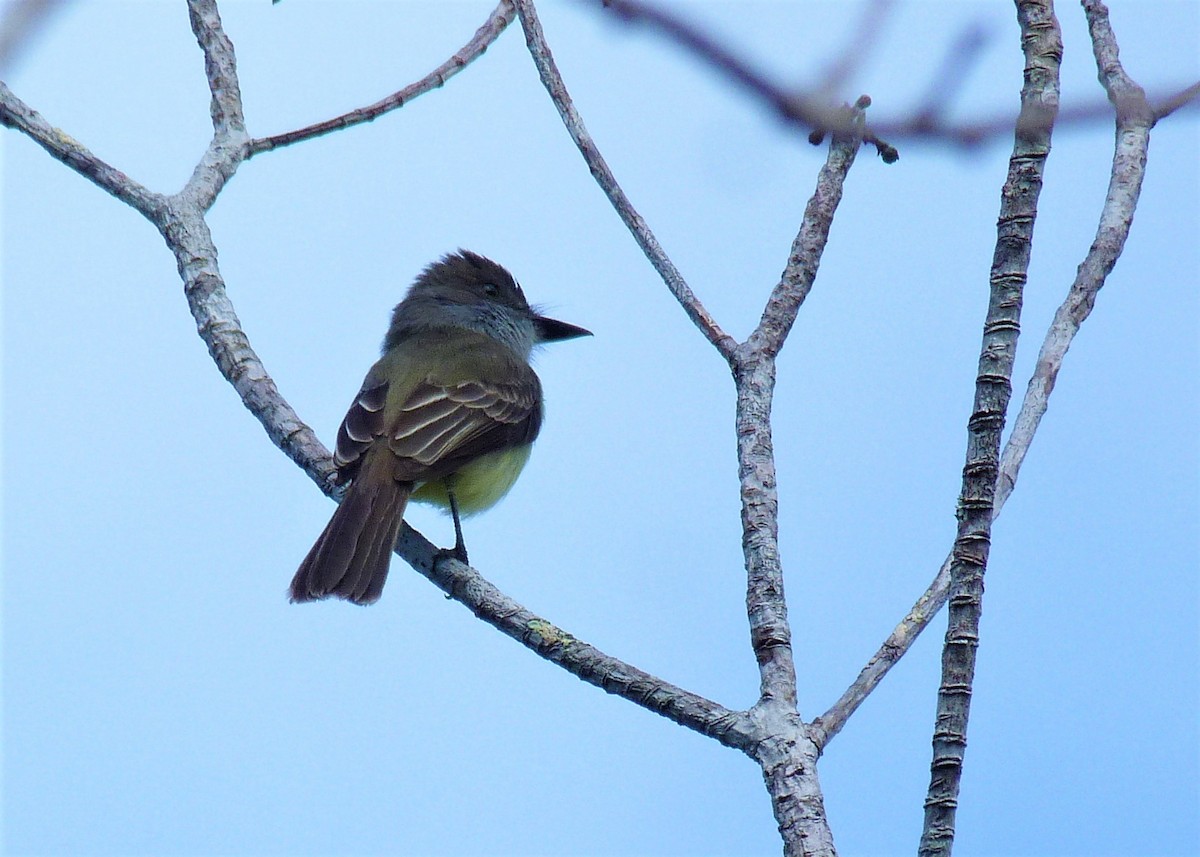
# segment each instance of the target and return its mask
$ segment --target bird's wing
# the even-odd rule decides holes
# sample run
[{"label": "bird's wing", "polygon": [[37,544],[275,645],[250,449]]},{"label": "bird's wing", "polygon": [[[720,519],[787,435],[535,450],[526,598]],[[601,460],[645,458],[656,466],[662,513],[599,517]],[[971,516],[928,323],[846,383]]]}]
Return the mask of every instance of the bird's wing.
[{"label": "bird's wing", "polygon": [[538,433],[541,420],[541,392],[538,380],[532,370],[526,369],[510,383],[476,380],[442,383],[427,381],[418,384],[401,407],[399,416],[391,428],[388,440],[389,446],[399,459],[406,478],[417,480],[436,479],[454,472],[473,459],[481,455],[531,443]]},{"label": "bird's wing", "polygon": [[398,457],[396,478],[402,481],[430,481],[454,472],[472,459],[483,454],[531,443],[538,433],[542,417],[540,384],[533,370],[521,365],[510,382],[479,380],[449,382],[428,378],[418,383],[392,419],[385,411],[390,384],[371,373],[367,378],[348,411],[338,431],[334,462],[344,480],[354,477],[363,456],[376,440],[386,437],[389,448]]},{"label": "bird's wing", "polygon": [[361,458],[376,439],[385,433],[386,427],[384,409],[389,388],[388,381],[379,379],[373,371],[367,377],[338,429],[334,458],[334,463],[343,479],[353,478],[361,464]]}]

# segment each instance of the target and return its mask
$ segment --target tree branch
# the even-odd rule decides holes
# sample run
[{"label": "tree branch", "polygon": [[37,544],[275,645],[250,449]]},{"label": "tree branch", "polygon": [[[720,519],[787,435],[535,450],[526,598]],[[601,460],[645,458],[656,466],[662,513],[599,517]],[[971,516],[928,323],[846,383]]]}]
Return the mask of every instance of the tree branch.
[{"label": "tree branch", "polygon": [[0,81],[0,124],[19,131],[37,143],[53,157],[94,184],[153,220],[164,203],[164,197],[150,190],[96,156],[72,137],[52,125],[14,94],[4,83]]},{"label": "tree branch", "polygon": [[1051,0],[1016,0],[1025,61],[1025,83],[1021,92],[1022,115],[1032,115],[1031,122],[1019,124],[1002,195],[996,245],[990,278],[990,298],[983,333],[973,410],[968,426],[968,444],[957,514],[959,523],[950,568],[949,618],[942,658],[942,678],[938,693],[930,783],[925,804],[925,822],[918,853],[923,857],[949,857],[955,830],[955,818],[966,740],[983,594],[999,468],[1000,442],[1011,391],[1011,376],[1016,354],[1022,296],[1031,254],[1033,229],[1059,94],[1059,69],[1062,53],[1061,35]]},{"label": "tree branch", "polygon": [[[627,22],[646,26],[681,46],[765,104],[785,122],[807,133],[811,142],[818,143],[830,132],[850,133],[846,117],[821,87],[808,90],[785,87],[769,79],[748,60],[737,55],[680,16],[637,0],[590,0],[595,5],[603,5]],[[875,145],[884,161],[890,163],[899,157],[895,147],[881,139],[939,142],[971,149],[1010,132],[1015,125],[1044,123],[1045,117],[1039,113],[1024,111],[1017,117],[1004,114],[960,122],[944,120],[946,81],[941,81],[934,90],[936,101],[916,105],[909,118],[873,121],[864,130],[863,141]],[[1108,104],[1099,102],[1072,106],[1057,111],[1056,126],[1091,122],[1109,116]],[[1160,101],[1155,109],[1156,117],[1161,118],[1200,97],[1199,83]],[[1029,127],[1026,131],[1033,134],[1045,132],[1045,127]]]},{"label": "tree branch", "polygon": [[453,599],[470,609],[475,616],[516,640],[544,659],[559,666],[583,680],[730,747],[750,753],[759,739],[758,730],[745,712],[734,712],[700,696],[675,686],[609,655],[578,639],[528,610],[495,587],[473,568],[455,560],[439,559],[437,548],[420,534],[406,525],[397,543],[396,553]]},{"label": "tree branch", "polygon": [[664,251],[647,224],[634,208],[616,180],[576,110],[555,63],[531,0],[514,0],[530,52],[540,77],[564,124],[596,180],[646,256],[687,315],[726,360],[731,360],[736,341],[722,330],[687,284]]},{"label": "tree branch", "polygon": [[[1072,340],[1092,310],[1097,295],[1121,253],[1130,230],[1145,171],[1150,127],[1156,119],[1143,99],[1144,110],[1136,109],[1138,87],[1121,70],[1106,15],[1089,2],[1085,7],[1093,34],[1094,51],[1105,45],[1097,57],[1102,82],[1115,105],[1120,100],[1135,106],[1117,116],[1116,142],[1108,192],[1100,216],[1096,236],[1041,344],[1038,359],[1012,430],[1001,455],[993,521],[998,516],[1015,485],[1027,452],[1048,406],[1049,398]],[[946,558],[934,580],[876,652],[853,683],[834,705],[813,723],[818,745],[823,748],[904,654],[944,604],[948,593],[950,558]],[[1104,73],[1108,64],[1116,76]]]},{"label": "tree branch", "polygon": [[246,130],[233,46],[223,29],[215,0],[188,0],[189,17],[192,29],[204,56],[206,77],[210,91],[210,112],[214,133],[208,146],[178,200],[196,206],[200,213],[206,211],[246,157],[249,140]]},{"label": "tree branch", "polygon": [[251,141],[247,157],[326,134],[337,130],[372,121],[385,113],[402,107],[420,95],[442,86],[451,78],[484,53],[514,19],[515,11],[511,0],[501,0],[493,11],[469,41],[446,61],[423,78],[371,105],[359,108],[337,117],[296,130]]},{"label": "tree branch", "polygon": [[1184,107],[1190,105],[1194,106],[1200,98],[1200,81],[1181,90],[1174,95],[1160,101],[1154,109],[1154,118],[1156,122]]},{"label": "tree branch", "polygon": [[[838,135],[831,144],[781,279],[767,301],[760,323],[750,337],[735,351],[733,366],[737,394],[736,421],[744,555],[747,574],[747,609],[752,645],[760,671],[760,699],[755,707],[773,726],[772,739],[758,756],[787,854],[834,854],[816,768],[820,750],[797,714],[796,676],[778,541],[778,501],[771,421],[776,357],[815,278],[846,177],[859,148],[862,134]],[[864,99],[853,110],[861,126]]]},{"label": "tree branch", "polygon": [[803,303],[812,287],[837,207],[840,203],[845,179],[858,151],[864,123],[864,112],[871,100],[863,95],[853,108],[843,108],[855,130],[848,134],[837,136],[830,147],[826,162],[820,172],[814,193],[807,205],[800,230],[792,245],[788,260],[779,282],[771,293],[757,327],[748,341],[753,350],[774,357],[779,353]]},{"label": "tree branch", "polygon": [[1002,476],[997,493],[1002,502],[1012,492],[1019,470],[1044,413],[1066,354],[1083,321],[1090,315],[1099,291],[1120,256],[1129,233],[1145,173],[1150,131],[1156,119],[1142,89],[1128,77],[1120,62],[1116,40],[1109,23],[1107,7],[1095,0],[1083,0],[1100,81],[1116,110],[1115,144],[1110,180],[1095,239],[1080,266],[1064,302],[1059,306],[1043,343],[1019,413],[1002,458]]}]

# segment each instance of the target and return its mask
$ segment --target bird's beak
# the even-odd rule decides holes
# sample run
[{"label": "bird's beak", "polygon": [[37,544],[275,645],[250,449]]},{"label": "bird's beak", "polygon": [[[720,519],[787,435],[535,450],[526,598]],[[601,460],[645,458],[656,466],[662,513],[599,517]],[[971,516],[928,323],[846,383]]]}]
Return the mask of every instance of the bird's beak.
[{"label": "bird's beak", "polygon": [[559,341],[592,335],[591,331],[565,322],[542,316],[534,316],[534,323],[539,342]]}]

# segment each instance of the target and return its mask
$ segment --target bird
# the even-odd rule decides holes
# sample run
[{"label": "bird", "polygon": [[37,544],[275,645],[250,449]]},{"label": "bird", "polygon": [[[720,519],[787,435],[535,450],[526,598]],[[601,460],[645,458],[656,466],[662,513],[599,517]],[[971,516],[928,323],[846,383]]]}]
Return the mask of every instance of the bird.
[{"label": "bird", "polygon": [[393,312],[378,361],[371,367],[338,430],[334,458],[338,481],[348,485],[340,504],[295,573],[288,592],[292,603],[336,597],[364,606],[379,600],[408,502],[427,502],[447,509],[454,519],[455,547],[438,553],[468,562],[460,517],[489,509],[507,493],[521,473],[543,422],[543,388],[529,361],[536,345],[591,335],[590,330],[544,316],[530,306],[520,285],[503,266],[481,255],[461,249],[425,266]]}]

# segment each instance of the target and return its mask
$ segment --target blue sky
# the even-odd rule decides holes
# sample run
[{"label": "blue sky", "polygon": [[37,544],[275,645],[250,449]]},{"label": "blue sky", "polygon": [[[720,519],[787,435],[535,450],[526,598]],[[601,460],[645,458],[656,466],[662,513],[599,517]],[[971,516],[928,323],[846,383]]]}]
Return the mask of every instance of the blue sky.
[{"label": "blue sky", "polygon": [[[7,129],[3,147],[3,838],[9,855],[408,854],[737,855],[780,850],[760,772],[747,758],[579,682],[477,621],[397,560],[379,605],[288,605],[285,587],[332,507],[266,437],[214,369],[186,308],[172,258],[149,223]],[[753,704],[759,682],[746,631],[730,381],[722,361],[687,322],[592,182],[543,92],[516,27],[447,86],[374,123],[259,157],[242,167],[209,214],[223,274],[249,338],[290,403],[327,443],[377,349],[391,308],[423,264],[460,245],[497,258],[555,315],[594,330],[596,337],[549,347],[537,359],[548,418],[524,477],[500,507],[467,523],[473,563],[515,599],[604,650],[735,709]],[[1187,855],[1200,848],[1198,641],[1200,130],[1194,111],[1155,128],[1143,197],[1126,251],[1068,357],[1045,422],[993,537],[956,855]],[[850,176],[817,282],[780,360],[775,420],[784,562],[804,714],[812,718],[834,701],[932,577],[950,547],[1007,140],[968,153],[908,142],[892,167],[864,151]],[[678,51],[573,3],[545,3],[542,20],[568,86],[614,172],[689,282],[728,332],[745,337],[779,275],[824,154]],[[157,191],[180,188],[210,137],[207,85],[182,3],[74,3],[52,21],[6,81],[18,95],[109,162]],[[368,103],[423,75],[467,41],[493,3],[225,2],[221,12],[237,53],[250,133],[279,133]],[[845,855],[912,854],[919,836],[944,617],[938,620],[826,750],[820,773],[836,842]],[[902,115],[924,93],[946,47],[970,24],[989,38],[957,101],[960,119],[1014,107],[1022,65],[1010,4],[901,3],[852,93],[869,92],[878,116]],[[1056,131],[1037,227],[1015,386],[1022,394],[1043,332],[1094,235],[1112,153],[1110,125]],[[806,81],[824,68],[855,20],[840,4],[678,4],[785,80]],[[1190,1],[1112,0],[1112,18],[1128,73],[1155,93],[1200,77],[1200,7]],[[1064,105],[1101,98],[1081,10],[1062,2]],[[437,543],[452,543],[449,521],[422,507],[408,520]]]}]

